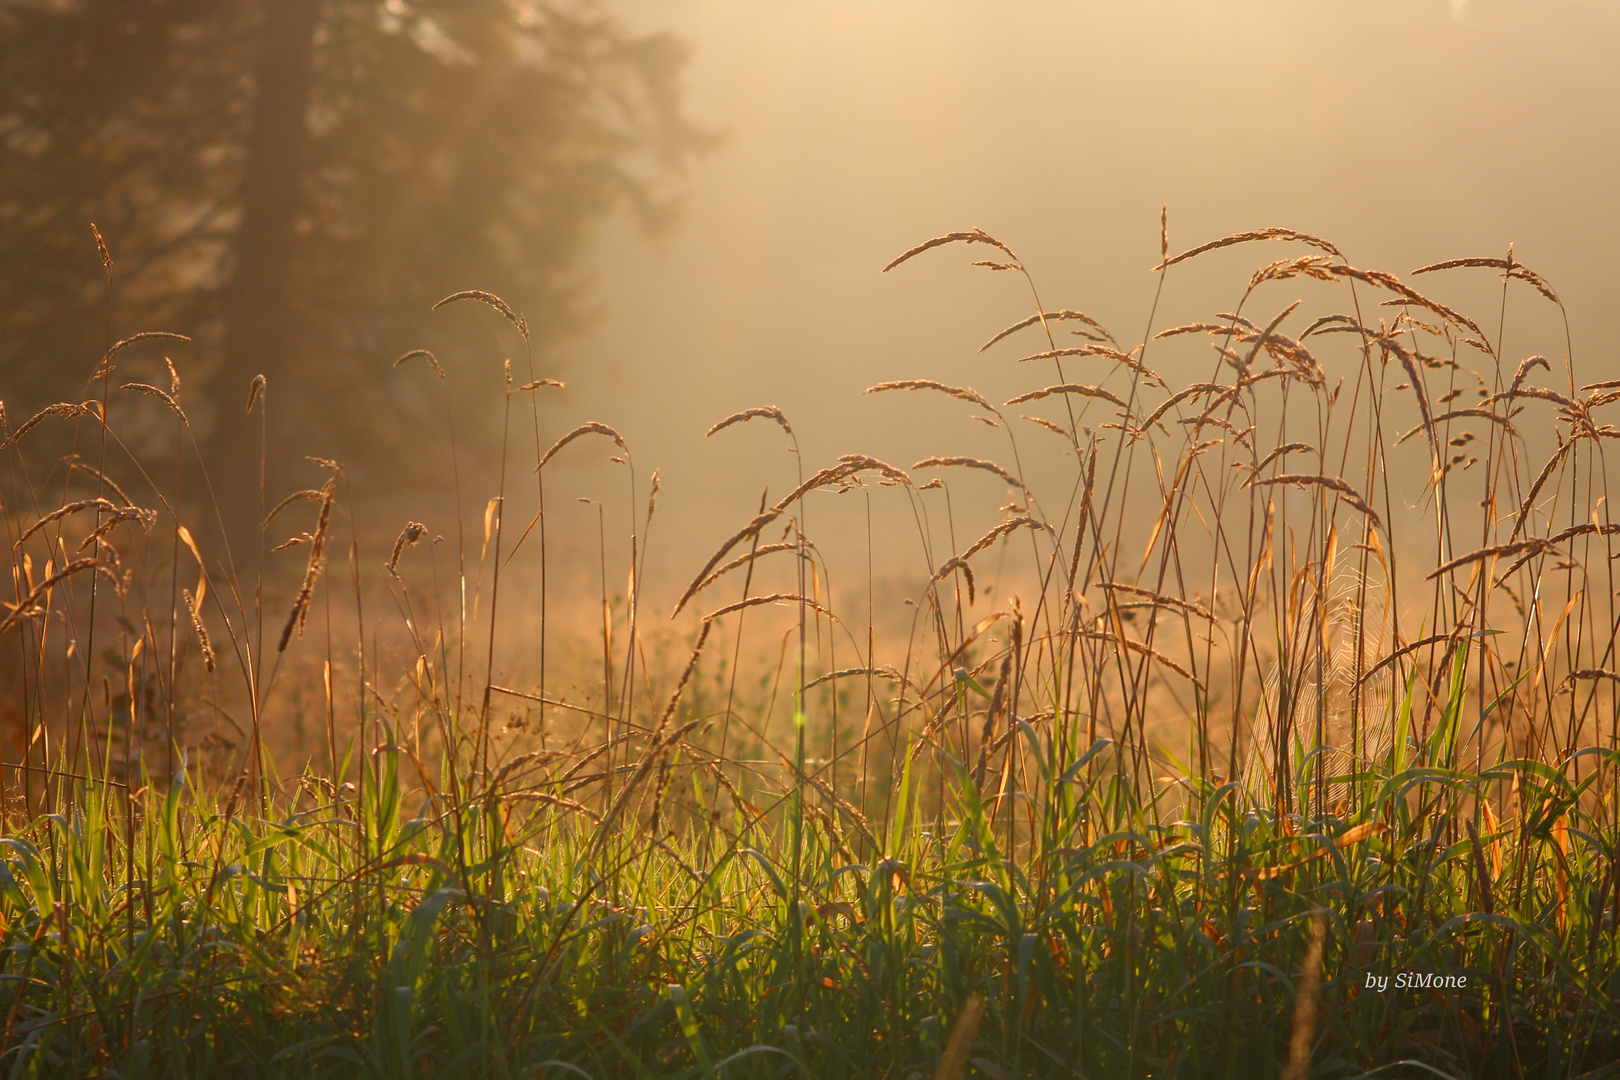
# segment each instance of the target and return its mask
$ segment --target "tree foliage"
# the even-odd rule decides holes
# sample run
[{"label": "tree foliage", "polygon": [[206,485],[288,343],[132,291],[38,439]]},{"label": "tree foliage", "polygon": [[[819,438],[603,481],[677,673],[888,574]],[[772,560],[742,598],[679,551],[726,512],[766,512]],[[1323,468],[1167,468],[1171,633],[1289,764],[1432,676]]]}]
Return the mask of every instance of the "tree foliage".
[{"label": "tree foliage", "polygon": [[[436,299],[464,287],[497,291],[528,317],[540,356],[581,317],[578,259],[593,223],[624,206],[652,227],[669,217],[682,164],[707,140],[680,112],[681,43],[667,34],[633,34],[588,0],[0,0],[0,250],[0,393],[15,414],[53,400],[80,400],[107,338],[147,329],[181,330],[197,340],[177,353],[193,418],[229,453],[252,376],[269,378],[272,432],[314,441],[309,451],[359,456],[380,434],[408,427],[388,364],[405,349],[434,343],[426,312]],[[115,261],[111,301],[88,224],[95,221]]]}]

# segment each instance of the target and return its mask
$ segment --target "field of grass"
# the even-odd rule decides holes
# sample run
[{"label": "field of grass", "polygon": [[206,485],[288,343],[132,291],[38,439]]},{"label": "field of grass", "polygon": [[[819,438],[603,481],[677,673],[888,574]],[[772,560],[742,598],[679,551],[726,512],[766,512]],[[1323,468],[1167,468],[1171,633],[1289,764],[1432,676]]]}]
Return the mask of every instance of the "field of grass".
[{"label": "field of grass", "polygon": [[[1089,314],[1044,308],[1014,252],[979,230],[929,240],[890,265],[961,249],[1029,282],[1031,314],[997,336],[1023,342],[1030,389],[1002,406],[969,389],[924,380],[878,383],[871,393],[947,395],[1006,439],[1004,460],[940,456],[903,468],[856,454],[824,465],[734,531],[683,590],[679,656],[649,665],[639,572],[616,607],[606,584],[646,565],[634,538],[628,567],[601,565],[603,618],[548,615],[543,477],[555,453],[577,439],[625,441],[598,423],[550,440],[533,370],[509,367],[499,490],[462,493],[485,517],[437,546],[414,522],[369,558],[339,463],[317,490],[267,494],[266,546],[292,535],[307,564],[301,582],[249,581],[213,552],[214,518],[176,378],[165,388],[120,377],[121,342],[98,367],[93,402],[59,405],[3,431],[13,594],[0,617],[0,1074],[19,1077],[991,1077],[1589,1077],[1620,1075],[1620,812],[1614,539],[1605,458],[1620,382],[1581,384],[1562,340],[1549,360],[1498,355],[1513,305],[1560,304],[1551,285],[1512,258],[1458,260],[1417,272],[1500,276],[1503,307],[1479,323],[1391,275],[1355,268],[1325,239],[1269,228],[1164,256],[1156,281],[1216,247],[1285,253],[1235,290],[1233,310],[1123,344]],[[804,511],[831,491],[888,486],[911,506],[930,565],[898,645],[839,619]],[[964,469],[993,474],[1009,493],[999,524],[971,544],[954,546],[946,481]],[[794,619],[778,669],[738,674],[740,624]],[[1214,345],[1208,381],[1171,388],[1150,365],[1196,338]],[[172,425],[178,459],[143,465],[118,432],[135,415]],[[500,575],[514,556],[542,584],[520,635]],[[76,460],[38,462],[29,451],[37,425],[78,425]],[[1062,454],[1067,479],[1031,491],[1024,464]],[[488,293],[449,298],[489,306],[527,347],[524,320]],[[657,489],[635,480],[636,534],[645,540]],[[716,424],[774,424],[794,436],[782,411],[762,406]],[[542,511],[533,521],[502,520],[520,483]],[[286,776],[291,724],[318,749]],[[517,653],[537,658],[531,681],[495,682]],[[418,352],[400,376],[444,377],[440,359]],[[1010,569],[990,594],[991,551]]]}]

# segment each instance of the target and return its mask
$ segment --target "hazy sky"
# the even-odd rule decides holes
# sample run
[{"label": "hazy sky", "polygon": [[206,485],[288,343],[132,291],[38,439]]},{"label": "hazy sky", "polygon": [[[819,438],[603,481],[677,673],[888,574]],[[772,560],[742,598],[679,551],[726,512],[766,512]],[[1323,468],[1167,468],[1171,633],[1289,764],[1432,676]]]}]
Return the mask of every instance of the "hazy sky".
[{"label": "hazy sky", "polygon": [[[704,440],[704,430],[730,412],[767,403],[781,405],[801,438],[806,473],[847,452],[869,453],[904,467],[929,454],[1002,453],[1006,446],[955,402],[860,392],[878,380],[925,377],[974,386],[999,401],[1044,382],[1015,359],[1042,346],[1033,338],[974,354],[991,333],[1033,311],[1021,280],[968,266],[988,249],[945,248],[881,275],[891,257],[934,234],[981,226],[1011,245],[1034,274],[1046,307],[1086,310],[1128,345],[1141,340],[1154,294],[1161,205],[1168,205],[1172,252],[1238,230],[1281,224],[1334,239],[1354,264],[1401,273],[1446,257],[1515,254],[1552,281],[1570,310],[1579,379],[1620,378],[1615,338],[1605,325],[1620,305],[1620,207],[1615,176],[1620,120],[1620,6],[1588,0],[1070,0],[611,0],[633,26],[671,29],[690,43],[689,110],[727,139],[693,170],[682,223],[658,244],[610,226],[592,259],[601,322],[573,352],[556,425],[605,421],[626,435],[640,473],[663,469],[656,544],[687,572],[752,513],[764,485],[780,497],[797,476],[779,433],[755,422]],[[1254,266],[1301,251],[1272,243],[1223,252],[1172,271],[1154,329],[1230,310]],[[1505,355],[1564,352],[1559,326],[1527,289],[1510,300]],[[1500,283],[1478,271],[1421,281],[1430,292],[1495,322]],[[601,449],[581,443],[559,465],[557,485],[573,493],[613,491]],[[1206,377],[1208,353],[1158,353],[1170,383]],[[992,520],[1003,490],[960,486]],[[1260,305],[1273,311],[1310,289],[1285,282]],[[821,522],[843,522],[829,500]]]}]

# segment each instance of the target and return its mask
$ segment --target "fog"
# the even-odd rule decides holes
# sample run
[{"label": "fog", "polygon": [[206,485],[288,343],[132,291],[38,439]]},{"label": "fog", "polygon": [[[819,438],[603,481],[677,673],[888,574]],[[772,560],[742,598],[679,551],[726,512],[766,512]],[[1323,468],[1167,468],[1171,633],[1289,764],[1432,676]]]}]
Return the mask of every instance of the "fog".
[{"label": "fog", "polygon": [[[618,0],[613,8],[636,28],[673,30],[692,47],[686,79],[692,115],[725,137],[691,172],[680,223],[652,242],[625,222],[603,228],[589,262],[596,323],[566,354],[552,426],[559,433],[588,419],[610,423],[627,437],[639,473],[662,470],[653,562],[683,580],[757,509],[763,488],[779,499],[800,475],[779,430],[756,421],[704,439],[708,427],[737,409],[779,404],[800,439],[805,474],[856,451],[902,466],[933,453],[1005,455],[1006,442],[959,403],[917,394],[862,395],[879,380],[923,377],[977,388],[998,402],[1050,380],[1015,358],[1047,346],[1031,335],[975,353],[995,331],[1034,312],[1022,278],[968,265],[997,253],[983,247],[945,246],[883,275],[893,257],[933,235],[980,226],[1012,247],[1030,271],[1046,308],[1080,308],[1108,327],[1127,348],[1143,340],[1155,294],[1161,207],[1167,207],[1172,253],[1238,230],[1280,225],[1333,239],[1354,265],[1400,273],[1450,257],[1514,254],[1553,283],[1569,310],[1577,383],[1620,375],[1607,322],[1620,302],[1620,282],[1607,261],[1620,236],[1614,174],[1620,132],[1620,8],[1576,0],[1383,0],[1094,3],[782,0]],[[1302,252],[1297,246],[1259,243],[1208,255],[1169,272],[1152,330],[1231,310],[1255,266]],[[1512,362],[1536,351],[1561,361],[1565,338],[1556,311],[1525,288],[1509,295],[1502,354]],[[1487,270],[1418,278],[1425,290],[1496,328],[1502,283]],[[809,531],[825,548],[864,552],[864,520],[854,498],[827,496],[810,512]],[[581,444],[549,468],[569,494],[620,495],[604,451]],[[1293,280],[1269,287],[1249,313],[1260,321],[1302,295],[1321,313],[1344,309],[1343,288]],[[1148,356],[1172,386],[1210,375],[1208,345],[1150,344]],[[958,514],[971,502],[988,522],[1005,495],[992,479],[956,481]],[[1018,438],[1051,454],[1026,464],[1067,491],[1058,444],[1032,428]],[[878,568],[923,570],[915,542],[878,538]],[[913,530],[901,495],[874,493],[874,528]]]}]

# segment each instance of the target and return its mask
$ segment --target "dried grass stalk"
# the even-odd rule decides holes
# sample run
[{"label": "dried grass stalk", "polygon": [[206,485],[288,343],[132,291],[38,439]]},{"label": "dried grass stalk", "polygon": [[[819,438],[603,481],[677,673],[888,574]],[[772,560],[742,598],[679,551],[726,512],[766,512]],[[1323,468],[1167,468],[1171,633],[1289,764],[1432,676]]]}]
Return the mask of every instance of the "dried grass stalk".
[{"label": "dried grass stalk", "polygon": [[114,507],[106,520],[102,521],[80,544],[78,550],[83,550],[94,545],[115,528],[128,521],[135,521],[141,525],[143,532],[149,532],[156,522],[158,516],[156,511],[134,506]]},{"label": "dried grass stalk", "polygon": [[1326,281],[1333,281],[1333,276],[1327,267],[1331,265],[1331,260],[1324,256],[1307,256],[1290,259],[1280,260],[1257,269],[1251,277],[1248,287],[1251,291],[1266,281],[1281,280],[1304,276]]},{"label": "dried grass stalk", "polygon": [[1521,506],[1510,534],[1510,541],[1517,537],[1525,522],[1536,498],[1556,467],[1574,445],[1574,440],[1560,442],[1560,446],[1545,464],[1532,485]]},{"label": "dried grass stalk", "polygon": [[1320,981],[1326,931],[1326,918],[1319,910],[1311,915],[1309,942],[1300,977],[1296,999],[1290,1043],[1289,1060],[1283,1074],[1283,1080],[1306,1080],[1310,1072],[1311,1049],[1316,1032],[1321,1004]]},{"label": "dried grass stalk", "polygon": [[833,613],[812,599],[798,594],[784,593],[777,593],[747,598],[716,610],[703,617],[706,623],[731,613],[760,605],[788,602],[805,605],[823,615],[832,617]]},{"label": "dried grass stalk", "polygon": [[1560,406],[1566,412],[1578,415],[1585,414],[1586,408],[1584,404],[1556,391],[1539,387],[1517,387],[1509,391],[1486,398],[1484,404],[1490,404],[1522,397],[1548,401]]},{"label": "dried grass stalk", "polygon": [[733,425],[754,418],[765,418],[774,421],[792,438],[794,433],[781,409],[774,405],[768,405],[745,410],[732,414],[714,425],[705,433],[707,438]]},{"label": "dried grass stalk", "polygon": [[1444,261],[1418,268],[1410,272],[1414,276],[1421,274],[1457,268],[1474,267],[1492,268],[1502,270],[1508,278],[1526,281],[1534,287],[1551,302],[1561,305],[1560,301],[1548,282],[1537,273],[1509,258],[1472,257]]},{"label": "dried grass stalk", "polygon": [[1527,540],[1481,548],[1448,561],[1427,575],[1425,580],[1432,580],[1456,569],[1484,559],[1517,556],[1525,553],[1536,554],[1545,553],[1554,549],[1554,543],[1548,539],[1532,538]]},{"label": "dried grass stalk", "polygon": [[1007,690],[1011,677],[1011,671],[1014,654],[1020,651],[1021,623],[1014,619],[1012,626],[1013,640],[1003,653],[999,671],[989,707],[985,712],[984,721],[980,734],[980,749],[973,773],[973,786],[982,791],[989,758],[993,743],[998,746],[1001,740],[994,739],[996,721],[1002,714],[1003,706],[1007,699]]},{"label": "dried grass stalk", "polygon": [[1280,474],[1274,477],[1251,480],[1246,486],[1256,487],[1283,484],[1292,484],[1300,486],[1313,485],[1327,488],[1337,493],[1347,503],[1370,518],[1376,527],[1383,529],[1383,522],[1356,489],[1340,478],[1314,474]]},{"label": "dried grass stalk", "polygon": [[1605,536],[1620,533],[1620,523],[1597,524],[1593,523],[1587,523],[1570,527],[1548,538],[1548,543],[1558,545],[1578,536],[1596,534]]},{"label": "dried grass stalk", "polygon": [[864,455],[841,455],[839,465],[820,470],[773,506],[773,510],[780,512],[811,491],[847,480],[863,471],[875,471],[896,483],[909,484],[910,479],[905,472],[880,460]]},{"label": "dried grass stalk", "polygon": [[994,413],[995,407],[973,388],[954,387],[932,380],[920,380],[899,380],[882,382],[866,389],[864,393],[869,394],[894,390],[912,391],[917,390],[935,390],[957,399],[969,402]]},{"label": "dried grass stalk", "polygon": [[262,374],[257,374],[250,382],[250,389],[245,408],[245,413],[251,414],[254,405],[267,391],[267,384],[266,377]]},{"label": "dried grass stalk", "polygon": [[1157,373],[1143,365],[1134,354],[1136,349],[1129,353],[1111,347],[1100,345],[1089,345],[1074,348],[1050,350],[1021,357],[1018,362],[1054,359],[1070,356],[1098,356],[1112,360],[1135,371],[1151,384],[1167,389],[1167,385]]},{"label": "dried grass stalk", "polygon": [[111,271],[114,263],[101,232],[95,223],[91,221],[90,225],[100,260],[106,270]]},{"label": "dried grass stalk", "polygon": [[116,513],[120,508],[106,498],[98,497],[90,499],[76,501],[59,507],[43,516],[20,535],[13,545],[13,551],[19,549],[24,542],[36,532],[54,522],[84,510],[93,508],[103,512]]},{"label": "dried grass stalk", "polygon": [[773,508],[760,514],[726,541],[704,566],[692,581],[675,606],[671,614],[671,619],[680,613],[686,604],[706,583],[711,571],[730,550],[743,541],[751,538],[783,513],[782,509]]},{"label": "dried grass stalk", "polygon": [[[134,502],[123,488],[113,479],[97,468],[87,463],[70,458],[66,460],[70,470],[85,473],[110,490],[119,498],[124,501],[125,509],[134,509]],[[3,405],[0,405],[0,418],[3,418]]]},{"label": "dried grass stalk", "polygon": [[201,602],[190,590],[182,588],[182,593],[194,632],[197,638],[205,667],[208,672],[213,672],[216,667],[216,656],[214,648],[201,615]]},{"label": "dried grass stalk", "polygon": [[1045,530],[1050,533],[1051,527],[1029,516],[1017,516],[1004,521],[993,527],[960,555],[955,559],[964,561],[983,550],[998,539],[1022,527]]},{"label": "dried grass stalk", "polygon": [[69,577],[87,570],[94,571],[102,569],[100,562],[94,558],[85,558],[70,563],[58,571],[51,574],[42,582],[33,588],[0,623],[1,636],[24,618],[36,613],[35,605],[59,583]]},{"label": "dried grass stalk", "polygon": [[1151,413],[1136,430],[1139,434],[1144,433],[1160,420],[1168,410],[1184,401],[1197,396],[1222,392],[1226,388],[1216,383],[1199,383],[1186,388],[1169,398]]},{"label": "dried grass stalk", "polygon": [[1021,481],[999,465],[987,460],[961,456],[933,457],[921,460],[911,467],[913,471],[931,468],[948,467],[964,467],[973,468],[989,472],[1001,479],[1010,486],[1023,490],[1027,490]]},{"label": "dried grass stalk", "polygon": [[984,1000],[978,993],[970,993],[951,1027],[946,1046],[934,1075],[934,1080],[961,1080],[965,1073],[969,1055],[974,1042],[984,1006]]},{"label": "dried grass stalk", "polygon": [[1484,850],[1472,820],[1466,818],[1464,823],[1470,839],[1472,859],[1484,909],[1487,915],[1494,915],[1495,901],[1490,872],[1486,863]]},{"label": "dried grass stalk", "polygon": [[433,371],[442,379],[446,378],[446,372],[436,357],[431,351],[424,349],[415,349],[404,354],[395,361],[392,366],[397,368],[412,359],[421,358],[425,360]]},{"label": "dried grass stalk", "polygon": [[1148,589],[1116,582],[1104,582],[1102,587],[1113,592],[1121,592],[1147,599],[1158,605],[1177,608],[1212,622],[1216,621],[1216,616],[1198,603],[1181,598],[1160,593]]},{"label": "dried grass stalk", "polygon": [[796,541],[789,541],[763,545],[734,559],[710,573],[697,584],[694,592],[703,590],[728,573],[767,555],[786,551],[803,550],[806,545]]},{"label": "dried grass stalk", "polygon": [[1505,270],[1510,269],[1514,264],[1504,259],[1492,257],[1470,257],[1447,260],[1423,266],[1410,272],[1412,276],[1457,268],[1476,267],[1495,268]]},{"label": "dried grass stalk", "polygon": [[[1517,432],[1509,417],[1483,408],[1466,408],[1446,412],[1433,418],[1433,424],[1437,426],[1450,420],[1467,418],[1480,419],[1502,426],[1509,435],[1516,436]],[[1392,446],[1399,446],[1421,432],[1425,431],[1424,426],[1420,424],[1397,438]]]},{"label": "dried grass stalk", "polygon": [[970,566],[964,557],[953,557],[941,566],[931,579],[930,584],[944,579],[954,572],[959,571],[964,574],[968,587],[970,605],[975,601],[975,580]]},{"label": "dried grass stalk", "polygon": [[1379,672],[1417,649],[1451,640],[1454,635],[1449,633],[1430,635],[1402,646],[1365,671],[1355,685],[1358,687],[1368,681]]},{"label": "dried grass stalk", "polygon": [[1078,321],[1096,331],[1096,335],[1083,331],[1071,331],[1071,333],[1099,342],[1105,341],[1117,345],[1113,335],[1094,319],[1082,312],[1068,309],[1051,312],[1042,312],[1015,323],[996,334],[976,351],[981,353],[1006,337],[1034,325],[1060,321]]},{"label": "dried grass stalk", "polygon": [[397,563],[406,547],[414,547],[426,532],[426,528],[422,523],[410,521],[395,541],[387,567],[388,571],[397,577]]},{"label": "dried grass stalk", "polygon": [[[1239,368],[1240,372],[1246,375],[1259,351],[1275,338],[1284,341],[1274,333],[1279,325],[1300,306],[1301,300],[1296,300],[1276,315],[1261,333],[1241,336],[1239,340],[1252,345],[1247,357]],[[1303,348],[1294,343],[1297,348]]]},{"label": "dried grass stalk", "polygon": [[1481,350],[1494,357],[1494,351],[1489,347],[1487,336],[1472,320],[1451,308],[1427,297],[1401,282],[1393,275],[1384,272],[1363,270],[1344,264],[1336,264],[1327,268],[1334,276],[1357,280],[1394,292],[1414,304],[1442,317],[1457,326],[1468,329],[1478,339],[1475,343]]},{"label": "dried grass stalk", "polygon": [[191,338],[182,334],[158,331],[148,331],[135,334],[128,338],[120,340],[107,350],[91,377],[91,381],[109,375],[112,369],[114,357],[125,348],[144,341],[153,340],[170,340],[182,342],[191,342]]},{"label": "dried grass stalk", "polygon": [[1620,674],[1607,669],[1580,669],[1571,672],[1566,678],[1566,683],[1584,680],[1605,680],[1620,683]]},{"label": "dried grass stalk", "polygon": [[1072,443],[1072,436],[1070,432],[1049,420],[1039,417],[1020,414],[1019,418],[1038,425],[1055,433]]},{"label": "dried grass stalk", "polygon": [[311,550],[304,579],[278,643],[278,652],[285,652],[295,631],[301,633],[316,583],[326,564],[328,532],[332,507],[335,500],[336,488],[336,476],[327,480],[320,491],[321,504],[316,526],[311,541]]},{"label": "dried grass stalk", "polygon": [[1300,452],[1315,452],[1313,447],[1303,442],[1292,442],[1275,448],[1255,466],[1254,472],[1258,472],[1262,470],[1274,460],[1289,453]]},{"label": "dried grass stalk", "polygon": [[1342,259],[1343,255],[1331,242],[1315,236],[1289,229],[1273,227],[1230,235],[1185,251],[1172,258],[1167,258],[1151,269],[1151,273],[1161,271],[1171,266],[1210,251],[1247,242],[1271,240],[1298,241],[1316,247]]},{"label": "dried grass stalk", "polygon": [[1065,383],[1046,387],[1020,395],[1009,400],[1005,404],[1009,406],[1020,404],[1060,394],[1074,394],[1108,401],[1128,413],[1129,409],[1127,403],[1111,392],[1101,387],[1070,383]]},{"label": "dried grass stalk", "polygon": [[1078,634],[1086,639],[1117,645],[1143,656],[1168,668],[1189,681],[1202,693],[1206,689],[1202,681],[1186,668],[1167,656],[1144,643],[1124,636],[1123,632],[1111,634],[1093,630],[1079,630]]},{"label": "dried grass stalk", "polygon": [[184,421],[186,418],[176,399],[169,393],[157,387],[142,383],[132,382],[121,385],[121,389],[133,391],[160,399]]},{"label": "dried grass stalk", "polygon": [[1165,329],[1153,335],[1155,340],[1163,339],[1193,333],[1202,333],[1227,336],[1235,336],[1239,331],[1239,327],[1232,323],[1217,323],[1195,322]]},{"label": "dried grass stalk", "polygon": [[895,681],[904,682],[904,675],[892,666],[882,668],[848,668],[826,673],[804,684],[804,690],[808,690],[823,683],[849,677],[865,676],[870,677],[884,677]]},{"label": "dried grass stalk", "polygon": [[1509,278],[1521,280],[1530,284],[1547,299],[1556,305],[1562,306],[1561,301],[1548,282],[1538,274],[1521,265],[1516,264],[1508,273]]},{"label": "dried grass stalk", "polygon": [[972,244],[977,243],[987,244],[1001,250],[1014,262],[1018,262],[1017,256],[1004,244],[979,228],[968,231],[954,232],[933,238],[905,252],[883,268],[884,273],[897,267],[917,255],[937,247],[957,242]]},{"label": "dried grass stalk", "polygon": [[40,410],[0,444],[0,450],[5,450],[16,444],[22,436],[49,417],[60,416],[71,419],[81,418],[91,412],[87,405],[62,402],[47,406]]},{"label": "dried grass stalk", "polygon": [[269,512],[261,525],[261,530],[267,529],[273,520],[286,508],[296,502],[303,501],[313,501],[318,502],[325,498],[324,489],[304,489],[288,495]]},{"label": "dried grass stalk", "polygon": [[466,299],[476,300],[494,308],[516,327],[526,344],[531,340],[528,325],[522,316],[514,312],[506,303],[493,293],[480,290],[464,290],[446,297],[433,305],[431,310],[435,311],[451,303]]},{"label": "dried grass stalk", "polygon": [[1418,404],[1422,428],[1425,432],[1431,447],[1433,467],[1438,472],[1443,456],[1424,382],[1413,355],[1406,349],[1395,344],[1393,338],[1380,339],[1380,344],[1386,348],[1395,345],[1395,352],[1408,376],[1410,388]]},{"label": "dried grass stalk", "polygon": [[602,818],[597,830],[587,848],[587,853],[596,851],[605,838],[609,829],[641,782],[662,758],[669,748],[687,733],[704,721],[703,717],[692,720],[674,731],[668,731],[668,724],[693,673],[708,637],[711,625],[706,622],[702,628],[682,675],[675,688],[667,705],[651,735],[650,743],[635,771]]},{"label": "dried grass stalk", "polygon": [[592,421],[584,424],[571,431],[558,440],[542,457],[536,467],[536,472],[541,469],[562,449],[571,442],[584,435],[594,433],[609,436],[622,451],[627,449],[624,440],[613,428],[599,422]]}]

